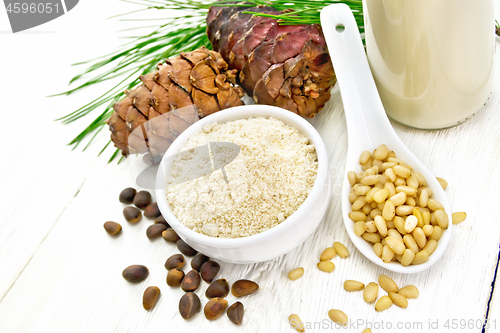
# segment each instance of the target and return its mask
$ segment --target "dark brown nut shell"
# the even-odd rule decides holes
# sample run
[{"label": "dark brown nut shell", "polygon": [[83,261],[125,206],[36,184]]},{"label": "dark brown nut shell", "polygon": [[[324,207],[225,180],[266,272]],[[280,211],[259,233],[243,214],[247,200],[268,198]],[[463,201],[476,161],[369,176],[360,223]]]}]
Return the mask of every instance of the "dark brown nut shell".
[{"label": "dark brown nut shell", "polygon": [[249,295],[255,293],[259,288],[258,284],[252,281],[243,279],[239,280],[234,283],[231,289],[231,293],[236,297],[240,297]]},{"label": "dark brown nut shell", "polygon": [[180,286],[182,282],[185,275],[183,271],[179,269],[175,268],[173,268],[168,272],[166,280],[167,285],[171,287],[176,287]]},{"label": "dark brown nut shell", "polygon": [[208,320],[212,320],[216,319],[222,315],[226,309],[228,305],[228,303],[225,299],[217,297],[217,298],[210,299],[207,303],[204,308],[204,312],[205,316]]},{"label": "dark brown nut shell", "polygon": [[146,279],[149,275],[149,271],[147,267],[142,265],[131,265],[123,270],[122,274],[123,278],[129,282],[133,283],[137,283],[142,281]]},{"label": "dark brown nut shell", "polygon": [[179,311],[182,317],[187,320],[191,318],[198,313],[201,309],[201,303],[199,297],[195,294],[191,292],[188,292],[182,296],[179,302]]},{"label": "dark brown nut shell", "polygon": [[193,256],[197,254],[198,252],[194,249],[191,247],[181,239],[179,239],[176,243],[178,248],[180,252],[187,256]]},{"label": "dark brown nut shell", "polygon": [[227,310],[227,315],[231,322],[232,322],[237,325],[241,325],[243,319],[244,311],[244,307],[242,303],[238,301],[230,306]]},{"label": "dark brown nut shell", "polygon": [[161,224],[152,224],[154,225],[150,225],[147,229],[146,234],[149,239],[154,239],[162,235],[162,232],[166,229],[165,225]]},{"label": "dark brown nut shell", "polygon": [[104,228],[109,235],[114,236],[118,234],[122,229],[121,225],[118,223],[112,221],[108,221],[104,223]]},{"label": "dark brown nut shell", "polygon": [[131,223],[135,223],[141,220],[142,216],[142,213],[137,208],[130,206],[124,208],[123,213],[125,220]]},{"label": "dark brown nut shell", "polygon": [[174,254],[167,259],[165,263],[165,268],[168,270],[175,269],[173,268],[181,269],[185,264],[185,260],[183,255],[181,254]]},{"label": "dark brown nut shell", "polygon": [[201,280],[199,273],[195,270],[190,270],[184,277],[181,283],[181,287],[184,291],[188,292],[192,292],[196,290],[199,287]]},{"label": "dark brown nut shell", "polygon": [[174,230],[170,228],[167,228],[166,230],[162,232],[162,236],[165,240],[169,242],[176,243],[180,238]]},{"label": "dark brown nut shell", "polygon": [[144,216],[148,218],[156,218],[160,216],[161,214],[161,213],[156,202],[153,202],[145,208],[144,212]]},{"label": "dark brown nut shell", "polygon": [[210,258],[200,253],[198,253],[191,261],[191,267],[196,270],[199,271],[200,271],[202,265],[206,262],[210,260]]},{"label": "dark brown nut shell", "polygon": [[202,278],[205,282],[211,283],[219,271],[220,269],[220,265],[216,262],[211,260],[206,262],[201,266],[200,271]]},{"label": "dark brown nut shell", "polygon": [[160,216],[155,219],[154,222],[156,224],[162,224],[166,226],[166,228],[170,228],[170,226],[166,220],[165,220],[163,216],[160,215]]},{"label": "dark brown nut shell", "polygon": [[132,204],[133,202],[133,200],[137,192],[134,188],[126,188],[121,192],[119,196],[119,200],[121,203],[128,204]]},{"label": "dark brown nut shell", "polygon": [[224,298],[225,297],[229,294],[229,287],[228,282],[224,279],[219,279],[212,282],[207,289],[205,294],[207,298],[211,298],[220,297]]},{"label": "dark brown nut shell", "polygon": [[147,191],[139,191],[135,196],[133,200],[133,204],[137,207],[141,209],[145,209],[147,206],[151,204],[152,200],[151,194]]},{"label": "dark brown nut shell", "polygon": [[151,310],[156,304],[160,295],[160,290],[158,287],[154,286],[149,286],[145,291],[143,295],[143,306],[145,310]]}]

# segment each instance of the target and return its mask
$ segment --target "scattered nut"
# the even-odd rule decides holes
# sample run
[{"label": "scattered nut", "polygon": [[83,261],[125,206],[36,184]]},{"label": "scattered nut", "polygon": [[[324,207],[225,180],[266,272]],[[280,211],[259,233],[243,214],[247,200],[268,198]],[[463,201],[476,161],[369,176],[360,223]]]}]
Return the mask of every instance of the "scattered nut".
[{"label": "scattered nut", "polygon": [[291,270],[288,274],[288,276],[290,280],[295,280],[303,276],[304,272],[304,269],[301,267]]},{"label": "scattered nut", "polygon": [[146,233],[148,239],[153,239],[157,238],[162,235],[162,232],[166,229],[165,225],[161,224],[152,224],[147,228]]},{"label": "scattered nut", "polygon": [[348,249],[341,243],[339,242],[335,242],[333,245],[336,252],[341,258],[345,258],[349,257],[350,253]]},{"label": "scattered nut", "polygon": [[325,261],[333,259],[336,255],[336,252],[334,248],[333,247],[329,247],[325,249],[320,256],[320,261]]},{"label": "scattered nut", "polygon": [[142,219],[142,213],[137,208],[130,206],[124,208],[123,213],[125,220],[131,223],[135,223]]},{"label": "scattered nut", "polygon": [[165,268],[168,270],[175,269],[173,268],[181,269],[185,264],[185,260],[183,255],[181,254],[174,254],[167,259],[165,263]]},{"label": "scattered nut", "polygon": [[376,299],[378,295],[379,285],[374,282],[370,282],[365,288],[363,292],[363,297],[365,301],[365,302],[370,303],[376,300]]},{"label": "scattered nut", "polygon": [[179,311],[182,317],[187,320],[191,318],[198,313],[201,309],[201,303],[199,297],[195,294],[191,292],[188,292],[182,296],[179,302]]},{"label": "scattered nut", "polygon": [[227,315],[231,322],[232,322],[237,325],[241,325],[244,313],[244,307],[242,303],[238,301],[231,305],[227,310]]},{"label": "scattered nut", "polygon": [[128,204],[132,204],[134,198],[137,192],[134,188],[126,188],[121,192],[119,196],[119,200],[121,203]]},{"label": "scattered nut", "polygon": [[242,279],[243,280],[239,280],[234,283],[231,289],[231,293],[236,297],[240,297],[249,295],[254,293],[259,289],[259,285],[253,281]]},{"label": "scattered nut", "polygon": [[148,218],[156,218],[162,215],[161,214],[161,213],[156,202],[153,202],[146,207],[144,211],[144,216]]},{"label": "scattered nut", "polygon": [[412,285],[408,285],[400,289],[397,293],[407,298],[408,299],[413,299],[418,298],[419,294],[419,291],[416,286]]},{"label": "scattered nut", "polygon": [[197,254],[198,252],[194,249],[191,247],[181,239],[179,239],[176,243],[177,247],[181,253],[182,253],[187,256],[193,256]]},{"label": "scattered nut", "polygon": [[186,274],[182,280],[181,284],[181,288],[185,291],[188,292],[192,292],[196,290],[199,287],[201,280],[199,273],[195,270],[191,270]]},{"label": "scattered nut", "polygon": [[305,331],[304,324],[301,320],[297,314],[291,314],[288,318],[288,320],[292,328],[299,332],[303,332]]},{"label": "scattered nut", "polygon": [[154,286],[149,286],[145,291],[143,295],[143,306],[145,310],[151,310],[155,306],[160,295],[160,290],[158,287]]},{"label": "scattered nut", "polygon": [[175,231],[171,228],[167,228],[166,230],[162,232],[162,236],[165,240],[169,242],[176,243],[180,238]]},{"label": "scattered nut", "polygon": [[114,236],[118,234],[122,229],[121,225],[118,223],[112,221],[108,221],[104,223],[104,228],[109,235]]},{"label": "scattered nut", "polygon": [[219,271],[220,270],[220,266],[217,262],[213,261],[210,260],[202,264],[201,269],[200,267],[200,272],[202,279],[206,282],[211,283]]},{"label": "scattered nut", "polygon": [[200,271],[202,265],[206,262],[210,260],[210,258],[200,253],[199,252],[196,256],[195,255],[191,261],[191,267],[194,269],[198,271]]},{"label": "scattered nut", "polygon": [[183,279],[185,275],[183,271],[182,270],[177,268],[172,268],[168,273],[166,279],[167,284],[171,287],[176,287],[180,286]]},{"label": "scattered nut", "polygon": [[379,312],[383,311],[389,308],[393,303],[390,297],[385,295],[384,295],[376,302],[375,306],[375,310],[378,312]]},{"label": "scattered nut", "polygon": [[335,266],[333,262],[329,261],[319,261],[317,265],[318,269],[319,269],[324,272],[330,273],[331,272],[335,269]]},{"label": "scattered nut", "polygon": [[408,305],[408,301],[406,297],[398,293],[392,292],[390,292],[389,295],[390,298],[395,305],[402,308],[406,308]]},{"label": "scattered nut", "polygon": [[208,301],[204,308],[204,312],[205,316],[208,320],[213,320],[218,318],[226,309],[228,305],[228,303],[225,299],[218,297],[214,298],[213,298]]},{"label": "scattered nut", "polygon": [[123,270],[122,274],[123,278],[129,282],[133,283],[137,283],[142,281],[146,279],[149,275],[149,271],[147,267],[142,265],[131,265]]},{"label": "scattered nut", "polygon": [[467,215],[465,212],[456,212],[452,214],[452,224],[456,224],[460,223],[466,219]]},{"label": "scattered nut", "polygon": [[345,290],[348,291],[359,291],[364,289],[365,285],[362,283],[358,281],[352,280],[346,280],[343,285]]},{"label": "scattered nut", "polygon": [[397,292],[399,289],[398,285],[389,277],[385,275],[381,275],[378,280],[380,287],[386,291],[388,293],[393,292]]},{"label": "scattered nut", "polygon": [[445,190],[446,190],[448,185],[447,181],[445,179],[438,177],[436,177],[436,178],[440,184],[444,191]]},{"label": "scattered nut", "polygon": [[151,194],[147,191],[140,191],[134,196],[133,203],[137,208],[144,209],[150,204],[151,204],[152,200]]},{"label": "scattered nut", "polygon": [[213,281],[206,290],[205,294],[207,298],[211,298],[220,297],[224,298],[225,297],[229,294],[229,287],[228,282],[224,279],[219,279],[214,281]]},{"label": "scattered nut", "polygon": [[328,311],[328,315],[331,320],[341,325],[341,326],[345,326],[348,325],[348,317],[343,311],[336,309],[332,309]]}]

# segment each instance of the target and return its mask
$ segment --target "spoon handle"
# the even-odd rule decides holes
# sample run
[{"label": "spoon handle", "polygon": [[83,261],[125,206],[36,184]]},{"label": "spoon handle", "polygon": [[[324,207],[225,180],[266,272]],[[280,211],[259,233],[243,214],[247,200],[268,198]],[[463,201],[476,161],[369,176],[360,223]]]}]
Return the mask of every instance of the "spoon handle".
[{"label": "spoon handle", "polygon": [[[398,139],[386,115],[375,84],[362,43],[357,25],[351,10],[346,4],[332,4],[322,9],[320,17],[324,35],[328,46],[330,56],[334,67],[342,98],[347,125],[348,133],[349,153],[359,157],[362,151],[376,148],[379,144],[388,142],[390,140]],[[347,160],[351,160],[349,155]]]}]

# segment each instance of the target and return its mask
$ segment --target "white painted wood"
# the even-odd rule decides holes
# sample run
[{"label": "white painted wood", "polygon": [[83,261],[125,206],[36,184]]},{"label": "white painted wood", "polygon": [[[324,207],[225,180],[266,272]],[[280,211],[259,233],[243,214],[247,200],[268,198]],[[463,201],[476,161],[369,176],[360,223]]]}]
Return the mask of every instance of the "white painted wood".
[{"label": "white painted wood", "polygon": [[[475,325],[484,319],[498,252],[500,230],[497,188],[500,183],[500,103],[498,93],[500,68],[496,68],[495,92],[487,106],[466,123],[454,128],[437,131],[419,131],[393,123],[405,144],[438,176],[445,178],[450,184],[447,191],[453,211],[467,211],[468,219],[456,227],[449,248],[441,260],[431,269],[415,275],[388,274],[401,286],[414,283],[420,290],[420,298],[410,301],[407,309],[392,307],[383,313],[375,313],[373,304],[364,303],[361,292],[348,293],[342,289],[343,280],[354,279],[367,283],[388,272],[369,262],[349,242],[340,215],[340,187],[346,155],[347,137],[340,97],[336,89],[329,106],[312,121],[323,137],[332,163],[331,175],[335,192],[325,220],[315,234],[293,252],[269,262],[252,265],[221,264],[220,276],[232,282],[240,278],[256,280],[262,288],[257,293],[241,300],[246,309],[243,326],[237,328],[225,316],[209,323],[201,313],[189,321],[184,321],[177,312],[178,301],[183,292],[166,286],[164,262],[177,249],[161,239],[149,241],[144,233],[151,220],[144,219],[136,225],[130,225],[120,216],[124,206],[116,200],[120,190],[133,184],[132,161],[107,165],[106,157],[95,158],[96,150],[108,139],[101,135],[89,153],[70,152],[60,143],[67,141],[78,126],[64,127],[50,121],[89,97],[85,93],[66,99],[44,99],[45,95],[64,88],[60,81],[72,76],[67,72],[69,51],[53,62],[48,54],[39,54],[40,62],[50,64],[28,80],[23,67],[29,60],[26,43],[34,43],[33,48],[41,49],[45,35],[1,35],[7,49],[18,49],[19,54],[2,54],[0,91],[9,93],[4,98],[3,124],[9,124],[0,135],[6,152],[0,161],[2,219],[0,223],[0,332],[157,332],[161,331],[212,332],[293,332],[287,322],[288,315],[295,312],[309,325],[318,324],[307,332],[337,331],[362,332],[364,325],[344,330],[330,329],[327,311],[334,308],[342,309],[352,321],[365,320],[392,324],[394,328],[374,329],[373,332],[446,332],[445,320],[473,320]],[[349,259],[333,258],[336,268],[330,275],[316,269],[319,253],[335,241],[341,241],[351,250]],[[129,264],[143,263],[151,269],[149,279],[139,284],[128,284],[120,275]],[[163,293],[157,307],[148,313],[142,309],[142,293],[148,285],[158,285]],[[73,48],[84,47],[68,38],[75,30],[64,34],[57,20],[49,28],[59,31],[49,38],[51,48],[63,39]],[[101,226],[107,219],[122,223],[123,233],[117,237],[109,237]],[[83,24],[80,17],[92,14],[91,0],[75,6],[73,18]],[[297,281],[289,281],[285,273],[299,265],[305,268],[305,275]],[[498,289],[492,301],[490,315],[500,326]],[[87,37],[104,47],[105,40],[93,29]],[[422,323],[422,328],[396,329],[396,323]],[[28,81],[40,88],[34,91],[17,89]],[[205,305],[204,292],[208,284],[203,283],[197,293]],[[439,330],[429,329],[429,321],[439,323]],[[465,328],[458,332],[480,332],[480,328]],[[227,299],[231,305],[236,299],[230,295]],[[54,82],[54,90],[44,82]],[[114,27],[106,26],[103,31],[111,31]],[[106,6],[108,13],[117,10]]]}]

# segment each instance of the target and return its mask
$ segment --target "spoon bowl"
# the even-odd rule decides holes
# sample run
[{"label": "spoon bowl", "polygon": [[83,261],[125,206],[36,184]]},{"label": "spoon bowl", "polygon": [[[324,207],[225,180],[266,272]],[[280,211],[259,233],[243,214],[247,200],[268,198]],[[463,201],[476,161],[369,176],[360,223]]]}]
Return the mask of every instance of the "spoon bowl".
[{"label": "spoon bowl", "polygon": [[[422,271],[428,268],[438,261],[443,254],[450,240],[452,232],[451,211],[446,195],[435,177],[404,144],[395,132],[387,117],[373,78],[363,46],[355,19],[350,8],[344,4],[334,4],[321,9],[321,22],[324,34],[335,71],[344,107],[348,133],[348,150],[345,175],[343,182],[342,195],[342,207],[344,224],[351,240],[357,248],[367,259],[380,266],[392,271],[402,273],[414,273]],[[449,218],[449,227],[445,230],[437,243],[437,247],[427,262],[417,265],[402,266],[399,262],[393,262],[386,263],[374,253],[373,245],[354,233],[354,222],[347,216],[351,210],[351,204],[348,199],[351,188],[347,175],[348,171],[361,172],[359,158],[364,150],[372,151],[381,144],[385,144],[389,149],[395,152],[396,157],[404,161],[416,171],[422,173],[433,192],[432,198],[440,202],[443,206]]]}]

